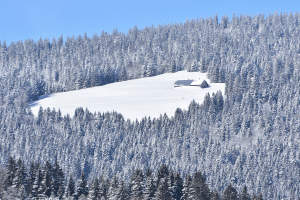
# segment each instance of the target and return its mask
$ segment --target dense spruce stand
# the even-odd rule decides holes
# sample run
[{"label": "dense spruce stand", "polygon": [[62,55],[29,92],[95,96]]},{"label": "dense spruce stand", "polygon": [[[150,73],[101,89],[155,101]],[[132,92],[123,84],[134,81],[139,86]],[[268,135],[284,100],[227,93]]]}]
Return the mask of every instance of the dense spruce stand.
[{"label": "dense spruce stand", "polygon": [[[48,160],[42,167],[36,163],[34,174],[34,184],[31,190],[26,189],[30,186],[27,183],[31,181],[31,177],[27,175],[26,170],[22,165],[23,161],[19,158],[17,168],[15,159],[10,156],[6,169],[2,175],[5,179],[2,184],[0,190],[1,198],[6,199],[89,199],[93,200],[98,199],[143,199],[148,200],[152,199],[165,200],[189,200],[187,199],[220,200],[220,195],[223,200],[246,200],[251,199],[246,186],[243,189],[239,195],[236,190],[230,183],[221,196],[217,191],[211,191],[206,182],[205,178],[201,172],[197,171],[192,175],[186,174],[186,183],[184,187],[183,180],[179,172],[169,171],[168,165],[161,165],[154,177],[149,169],[144,173],[141,169],[135,169],[131,177],[130,182],[126,183],[123,179],[118,178],[115,174],[112,179],[94,178],[89,185],[83,171],[76,185],[71,174],[68,179],[64,179],[64,173],[56,161],[53,166]],[[257,196],[253,195],[253,200],[262,199],[262,195]],[[11,183],[11,179],[16,180]],[[20,174],[20,168],[23,172]]]},{"label": "dense spruce stand", "polygon": [[[176,23],[162,26],[130,29],[126,34],[115,30],[110,34],[103,32],[90,38],[86,35],[75,37],[33,40],[17,41],[7,45],[5,41],[0,41],[0,178],[0,198],[4,199],[57,197],[62,198],[101,198],[140,198],[155,199],[159,198],[190,199],[197,195],[205,199],[235,199],[300,199],[300,191],[300,42],[300,13],[275,13],[267,15],[234,15],[230,21],[227,16],[188,20],[182,24]],[[203,103],[192,101],[187,110],[177,109],[172,116],[162,115],[156,118],[145,117],[141,120],[127,120],[118,112],[94,113],[85,108],[76,108],[74,116],[67,115],[63,116],[60,111],[50,108],[41,108],[37,117],[33,116],[29,104],[44,95],[93,87],[115,82],[176,72],[183,70],[205,72],[213,83],[226,83],[225,93],[218,92],[206,95]]]}]

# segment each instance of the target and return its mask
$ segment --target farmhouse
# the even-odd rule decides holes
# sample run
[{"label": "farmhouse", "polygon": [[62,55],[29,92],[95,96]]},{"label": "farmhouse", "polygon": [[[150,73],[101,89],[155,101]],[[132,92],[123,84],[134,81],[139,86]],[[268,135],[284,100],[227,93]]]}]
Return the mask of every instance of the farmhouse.
[{"label": "farmhouse", "polygon": [[197,86],[203,88],[205,88],[209,86],[207,82],[203,79],[198,79],[200,80],[178,80],[174,83],[174,87],[189,86]]},{"label": "farmhouse", "polygon": [[189,86],[190,86],[193,81],[194,80],[178,80],[174,83],[174,87]]}]

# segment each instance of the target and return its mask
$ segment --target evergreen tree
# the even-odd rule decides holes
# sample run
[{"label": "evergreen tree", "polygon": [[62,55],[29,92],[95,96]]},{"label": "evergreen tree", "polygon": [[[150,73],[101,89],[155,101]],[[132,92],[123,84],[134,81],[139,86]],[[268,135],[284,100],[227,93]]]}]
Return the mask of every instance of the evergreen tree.
[{"label": "evergreen tree", "polygon": [[253,195],[252,200],[263,200],[262,194],[258,195],[260,196]]},{"label": "evergreen tree", "polygon": [[83,88],[84,76],[82,71],[81,70],[77,72],[76,75],[76,80],[75,85],[77,90],[82,89]]},{"label": "evergreen tree", "polygon": [[150,168],[148,168],[145,173],[145,178],[152,177],[153,175],[152,174],[152,170],[151,172]]},{"label": "evergreen tree", "polygon": [[245,187],[244,185],[243,190],[240,196],[240,200],[250,200],[251,199],[249,194],[248,193],[246,185]]},{"label": "evergreen tree", "polygon": [[[26,174],[26,170],[20,157],[16,165],[16,171],[13,180],[12,185],[4,188],[3,186],[7,180],[3,177],[0,178],[0,198],[7,199],[25,199],[26,195]],[[4,189],[5,189],[5,191],[1,191]],[[11,160],[10,163],[12,163]]]},{"label": "evergreen tree", "polygon": [[14,158],[10,156],[8,160],[8,162],[6,166],[6,176],[4,182],[4,188],[6,188],[12,186],[15,175],[16,177],[17,167],[16,162]]},{"label": "evergreen tree", "polygon": [[172,189],[172,198],[176,200],[180,200],[183,194],[183,181],[179,173],[177,172],[175,176],[174,185]]},{"label": "evergreen tree", "polygon": [[146,69],[146,75],[147,77],[151,77],[156,75],[156,68],[154,63],[153,60],[151,60]]},{"label": "evergreen tree", "polygon": [[174,171],[172,170],[169,174],[168,178],[167,176],[168,184],[169,188],[168,189],[172,197],[174,193],[173,190],[175,182],[175,180]]},{"label": "evergreen tree", "polygon": [[17,163],[17,167],[16,176],[14,178],[12,185],[12,187],[17,188],[19,188],[23,186],[25,189],[27,185],[27,179],[26,181],[27,176],[26,169],[20,157]]},{"label": "evergreen tree", "polygon": [[211,193],[211,198],[209,199],[214,200],[220,200],[220,198],[219,194],[215,189],[214,192]]},{"label": "evergreen tree", "polygon": [[238,195],[236,189],[230,184],[225,190],[223,194],[223,200],[238,200]]},{"label": "evergreen tree", "polygon": [[87,183],[84,172],[82,172],[80,177],[77,189],[77,195],[78,197],[85,196],[85,198],[88,194],[88,190]]},{"label": "evergreen tree", "polygon": [[105,76],[104,80],[105,84],[111,83],[114,82],[114,72],[111,65],[110,64],[106,64],[108,65],[105,65],[104,72],[104,78]]},{"label": "evergreen tree", "polygon": [[173,73],[176,72],[176,64],[174,60],[172,59],[168,64],[168,71],[169,73]]},{"label": "evergreen tree", "polygon": [[[143,194],[145,200],[150,200],[154,198],[154,196],[156,189],[155,183],[153,178],[152,175],[148,175],[146,179],[146,181]],[[146,174],[148,174],[147,172]]]},{"label": "evergreen tree", "polygon": [[118,180],[115,174],[114,176],[109,187],[108,194],[108,198],[111,199],[117,199],[118,185]]},{"label": "evergreen tree", "polygon": [[68,184],[66,192],[66,197],[73,197],[75,194],[75,182],[74,182],[72,174],[71,176],[70,174]]},{"label": "evergreen tree", "polygon": [[105,181],[102,176],[100,180],[99,182],[100,182],[99,186],[100,194],[100,198],[103,199],[108,199],[108,194],[109,186],[110,184],[108,180]]},{"label": "evergreen tree", "polygon": [[48,161],[47,160],[44,168],[44,176],[43,181],[45,189],[45,195],[48,197],[50,197],[52,193],[52,188],[53,184],[52,179],[52,166],[50,162]]},{"label": "evergreen tree", "polygon": [[162,178],[160,182],[156,192],[155,195],[154,199],[159,200],[163,199],[166,200],[170,200],[172,199],[171,195],[169,191],[168,181],[167,178]]},{"label": "evergreen tree", "polygon": [[207,69],[205,57],[203,57],[202,59],[201,57],[200,68],[200,72],[202,73],[206,73]]},{"label": "evergreen tree", "polygon": [[117,193],[116,199],[121,200],[129,199],[128,198],[128,196],[125,184],[123,180],[119,181],[119,183]]},{"label": "evergreen tree", "polygon": [[43,176],[43,175],[42,171],[38,165],[38,169],[36,169],[34,181],[32,187],[31,196],[34,197],[39,197],[37,196],[43,193],[45,188],[43,184],[42,186]]},{"label": "evergreen tree", "polygon": [[157,180],[156,181],[156,187],[158,187],[159,183],[162,178],[167,178],[169,175],[169,170],[167,165],[165,164],[163,164],[158,170],[156,176]]},{"label": "evergreen tree", "polygon": [[147,73],[148,71],[147,64],[144,64],[142,67],[142,77],[147,77],[148,76]]},{"label": "evergreen tree", "polygon": [[[45,182],[46,180],[44,176],[43,178],[39,185],[37,189],[36,196],[38,199],[43,199],[47,198],[46,191],[46,182]],[[46,174],[46,172],[42,173],[44,172],[41,173]]]},{"label": "evergreen tree", "polygon": [[34,162],[31,162],[30,165],[29,173],[28,174],[27,183],[26,192],[28,195],[29,196],[30,196],[32,191],[34,180],[35,182],[35,166]]},{"label": "evergreen tree", "polygon": [[128,77],[126,69],[123,65],[121,68],[120,76],[119,80],[122,81],[124,81],[128,79]]},{"label": "evergreen tree", "polygon": [[54,165],[53,174],[53,194],[55,197],[59,197],[61,198],[63,196],[65,188],[64,184],[64,175],[63,171],[59,165],[57,161],[56,161]]},{"label": "evergreen tree", "polygon": [[187,174],[183,185],[183,189],[182,194],[183,192],[181,199],[184,200],[188,200],[191,194],[192,182],[192,178],[191,176]]},{"label": "evergreen tree", "polygon": [[143,195],[143,188],[144,176],[142,170],[136,169],[131,178],[130,184],[131,188],[131,192],[130,197],[133,199],[141,199]]},{"label": "evergreen tree", "polygon": [[60,186],[58,192],[58,196],[59,200],[62,200],[64,197],[65,192],[65,188],[64,184]]},{"label": "evergreen tree", "polygon": [[198,71],[198,67],[197,60],[193,60],[193,61],[189,69],[187,70],[190,72],[197,72]]},{"label": "evergreen tree", "polygon": [[192,198],[197,199],[209,200],[210,198],[210,191],[201,172],[195,172],[193,179],[194,197]]},{"label": "evergreen tree", "polygon": [[92,182],[89,192],[89,199],[95,200],[100,199],[100,192],[99,183],[99,179],[97,178],[95,178]]}]

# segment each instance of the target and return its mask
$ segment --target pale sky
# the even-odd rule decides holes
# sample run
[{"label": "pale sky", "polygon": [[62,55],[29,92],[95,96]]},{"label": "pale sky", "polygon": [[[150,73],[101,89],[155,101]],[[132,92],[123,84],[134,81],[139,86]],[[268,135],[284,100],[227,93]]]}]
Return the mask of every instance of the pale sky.
[{"label": "pale sky", "polygon": [[137,25],[140,30],[148,26],[164,25],[172,23],[184,23],[187,19],[208,18],[217,14],[220,20],[223,15],[227,15],[230,19],[233,14],[254,15],[263,13],[267,16],[276,11],[285,13],[296,12],[300,12],[300,1],[274,1],[266,0],[240,1],[209,0],[203,1],[199,0],[173,1],[154,0],[150,1],[133,1],[129,0],[125,1],[115,0],[108,1],[94,0],[86,0],[82,1],[76,0],[0,0],[0,42],[6,41],[7,45],[20,40],[31,39],[37,41],[40,37],[43,39],[48,38],[51,42],[54,36],[57,40],[62,34],[64,38],[75,36],[82,35],[86,32],[90,38],[95,34],[101,35],[102,31],[110,33],[116,28],[122,32],[127,33],[129,29]]}]

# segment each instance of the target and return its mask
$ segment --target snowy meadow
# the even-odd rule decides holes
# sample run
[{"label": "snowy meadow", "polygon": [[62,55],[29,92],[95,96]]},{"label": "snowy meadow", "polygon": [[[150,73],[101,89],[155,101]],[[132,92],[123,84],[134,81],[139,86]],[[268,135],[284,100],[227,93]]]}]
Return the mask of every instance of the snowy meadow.
[{"label": "snowy meadow", "polygon": [[[63,116],[64,115],[68,114],[73,117],[75,109],[79,107],[88,108],[89,111],[94,112],[99,112],[116,111],[124,116],[125,119],[129,118],[132,120],[138,119],[139,120],[146,116],[155,117],[156,118],[165,113],[169,116],[173,116],[176,108],[187,109],[191,101],[194,100],[198,103],[202,103],[206,94],[209,93],[216,93],[219,89],[224,95],[225,83],[210,83],[209,79],[206,78],[206,73],[180,71],[176,73],[169,73],[156,76],[108,84],[103,86],[99,86],[80,90],[58,93],[53,94],[46,96],[42,96],[38,101],[31,103],[31,108],[34,115],[37,116],[40,106],[44,108],[50,107],[50,109],[55,108],[56,110],[60,109]],[[209,84],[209,88],[203,88],[191,86],[173,87],[176,80],[186,80],[188,79],[192,80],[205,79]]]}]

